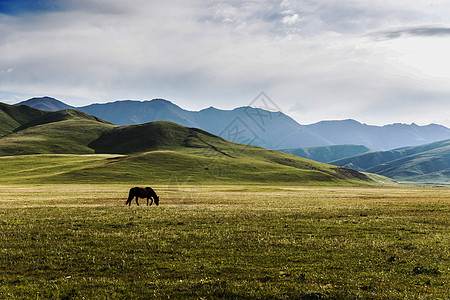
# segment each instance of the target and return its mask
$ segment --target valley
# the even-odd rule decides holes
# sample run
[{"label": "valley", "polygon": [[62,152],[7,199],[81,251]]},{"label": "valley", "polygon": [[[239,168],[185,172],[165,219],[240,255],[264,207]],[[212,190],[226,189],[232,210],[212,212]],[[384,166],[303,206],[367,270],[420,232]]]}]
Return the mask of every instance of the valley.
[{"label": "valley", "polygon": [[450,184],[450,149],[450,139],[438,142],[414,147],[406,147],[387,151],[367,153],[343,159],[329,162],[332,164],[354,169],[363,172],[371,172],[392,178],[399,181],[434,184]]}]

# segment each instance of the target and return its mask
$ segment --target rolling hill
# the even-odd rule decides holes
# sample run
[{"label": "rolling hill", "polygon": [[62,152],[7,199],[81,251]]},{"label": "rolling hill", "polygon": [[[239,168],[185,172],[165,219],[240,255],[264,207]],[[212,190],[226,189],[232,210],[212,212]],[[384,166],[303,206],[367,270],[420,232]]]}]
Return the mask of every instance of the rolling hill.
[{"label": "rolling hill", "polygon": [[279,151],[291,154],[316,161],[326,163],[333,161],[355,156],[363,154],[374,151],[374,150],[361,145],[333,145],[335,146],[311,147],[305,147],[290,149],[280,149]]},{"label": "rolling hill", "polygon": [[389,151],[375,152],[360,155],[344,159],[331,162],[333,164],[361,171],[374,173],[389,177],[400,181],[404,181],[426,183],[441,183],[450,184],[450,139],[438,142],[414,147],[405,147]]},{"label": "rolling hill", "polygon": [[[242,107],[231,110],[222,110],[212,107],[198,111],[190,111],[183,109],[169,101],[161,99],[155,99],[150,101],[119,101],[101,104],[95,104],[76,108],[84,112],[98,117],[118,125],[128,125],[145,123],[155,121],[171,121],[184,126],[199,128],[234,142],[242,143],[259,146],[270,149],[287,149],[303,147],[310,147],[353,144],[354,145],[363,145],[374,150],[389,150],[406,146],[416,146],[450,138],[450,129],[440,125],[432,124],[425,126],[419,126],[415,124],[395,124],[383,126],[373,126],[360,123],[354,120],[324,121],[308,125],[301,125],[282,112],[274,112],[260,108]],[[36,107],[42,107],[42,102],[38,97],[22,103]],[[50,108],[50,101],[47,97],[44,102]],[[59,107],[61,101],[55,100],[55,107]]]},{"label": "rolling hill", "polygon": [[64,110],[55,112],[47,112],[43,115],[31,121],[24,123],[16,128],[13,133],[0,138],[0,156],[14,155],[37,154],[95,154],[94,150],[87,146],[91,141],[96,139],[106,130],[116,126],[107,122],[81,112],[74,110]]},{"label": "rolling hill", "polygon": [[44,111],[37,109],[32,108],[28,106],[16,106],[0,103],[0,137],[12,133],[16,129],[22,125],[42,116],[48,113]]},{"label": "rolling hill", "polygon": [[293,185],[316,184],[376,184],[376,177],[279,152],[258,147],[234,143],[199,129],[185,127],[175,123],[164,121],[135,125],[117,126],[92,116],[73,110],[65,110],[56,112],[49,112],[18,127],[16,131],[0,138],[0,159],[3,172],[0,178],[3,182],[63,183],[98,182],[124,183],[153,182],[166,183],[171,181],[193,183],[271,183]]}]

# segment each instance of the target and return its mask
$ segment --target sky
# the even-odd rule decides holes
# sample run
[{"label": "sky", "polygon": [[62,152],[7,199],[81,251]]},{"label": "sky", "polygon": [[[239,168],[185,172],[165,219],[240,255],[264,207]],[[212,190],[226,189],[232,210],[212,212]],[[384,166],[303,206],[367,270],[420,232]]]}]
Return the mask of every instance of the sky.
[{"label": "sky", "polygon": [[126,99],[145,100],[164,98],[188,110],[198,110],[212,106],[221,109],[230,109],[257,103],[262,91],[273,105],[303,125],[325,120],[354,119],[367,124],[415,123],[421,125],[436,123],[450,127],[450,0],[398,0],[394,1],[344,0],[169,0],[165,1],[145,0],[0,0],[0,101],[11,104],[34,97],[51,96],[75,107]]}]

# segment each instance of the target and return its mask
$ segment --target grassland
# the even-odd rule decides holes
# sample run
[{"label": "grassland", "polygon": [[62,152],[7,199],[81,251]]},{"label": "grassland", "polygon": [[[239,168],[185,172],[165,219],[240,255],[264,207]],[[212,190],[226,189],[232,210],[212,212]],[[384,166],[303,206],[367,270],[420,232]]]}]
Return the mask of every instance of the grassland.
[{"label": "grassland", "polygon": [[173,182],[180,184],[259,184],[263,182],[274,185],[328,185],[332,186],[353,185],[379,185],[381,181],[389,183],[389,179],[381,176],[369,175],[361,179],[351,174],[343,173],[336,167],[277,152],[255,147],[242,145],[239,154],[239,158],[228,157],[206,148],[188,148],[181,150],[160,150],[128,155],[111,154],[89,155],[56,154],[42,155],[21,155],[0,157],[0,165],[2,169],[0,173],[0,181],[4,184],[106,184],[118,184],[123,183],[147,185],[162,184]]},{"label": "grassland", "polygon": [[239,186],[184,185],[174,182],[154,187],[161,198],[160,207],[124,206],[128,185],[0,185],[0,298],[5,299],[120,299],[179,298],[354,299],[448,299],[450,255],[449,224],[450,190],[438,188],[325,187]]}]

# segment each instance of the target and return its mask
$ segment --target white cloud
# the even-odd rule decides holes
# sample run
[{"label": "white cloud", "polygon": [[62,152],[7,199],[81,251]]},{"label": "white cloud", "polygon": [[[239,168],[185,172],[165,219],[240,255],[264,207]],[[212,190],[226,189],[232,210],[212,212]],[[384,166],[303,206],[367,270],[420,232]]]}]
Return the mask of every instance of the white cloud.
[{"label": "white cloud", "polygon": [[[109,101],[119,99],[150,99],[156,97],[167,98],[188,109],[199,109],[212,105],[223,108],[246,105],[261,91],[267,92],[285,112],[290,113],[302,123],[309,123],[325,119],[353,118],[363,121],[381,124],[399,121],[425,123],[442,119],[442,107],[450,96],[450,89],[447,84],[450,74],[447,56],[450,39],[442,35],[450,23],[450,5],[443,1],[435,1],[432,8],[427,1],[407,1],[385,2],[321,0],[305,1],[227,1],[175,0],[162,2],[138,0],[130,1],[83,0],[69,2],[60,10],[23,17],[0,15],[0,95],[5,101],[17,95],[48,95],[58,97],[74,105],[83,104],[93,101]],[[405,101],[415,95],[428,100],[426,116],[419,116],[423,102],[415,100]],[[393,34],[397,38],[381,40],[374,38],[374,33]],[[384,107],[391,102],[399,105],[391,105],[389,112],[382,113]],[[405,106],[412,107],[407,115],[403,114]],[[295,106],[300,109],[288,111]],[[430,28],[424,31],[414,29]]]},{"label": "white cloud", "polygon": [[289,25],[294,25],[300,21],[300,18],[298,14],[291,14],[293,15],[288,15],[283,18],[281,22],[284,24]]}]

